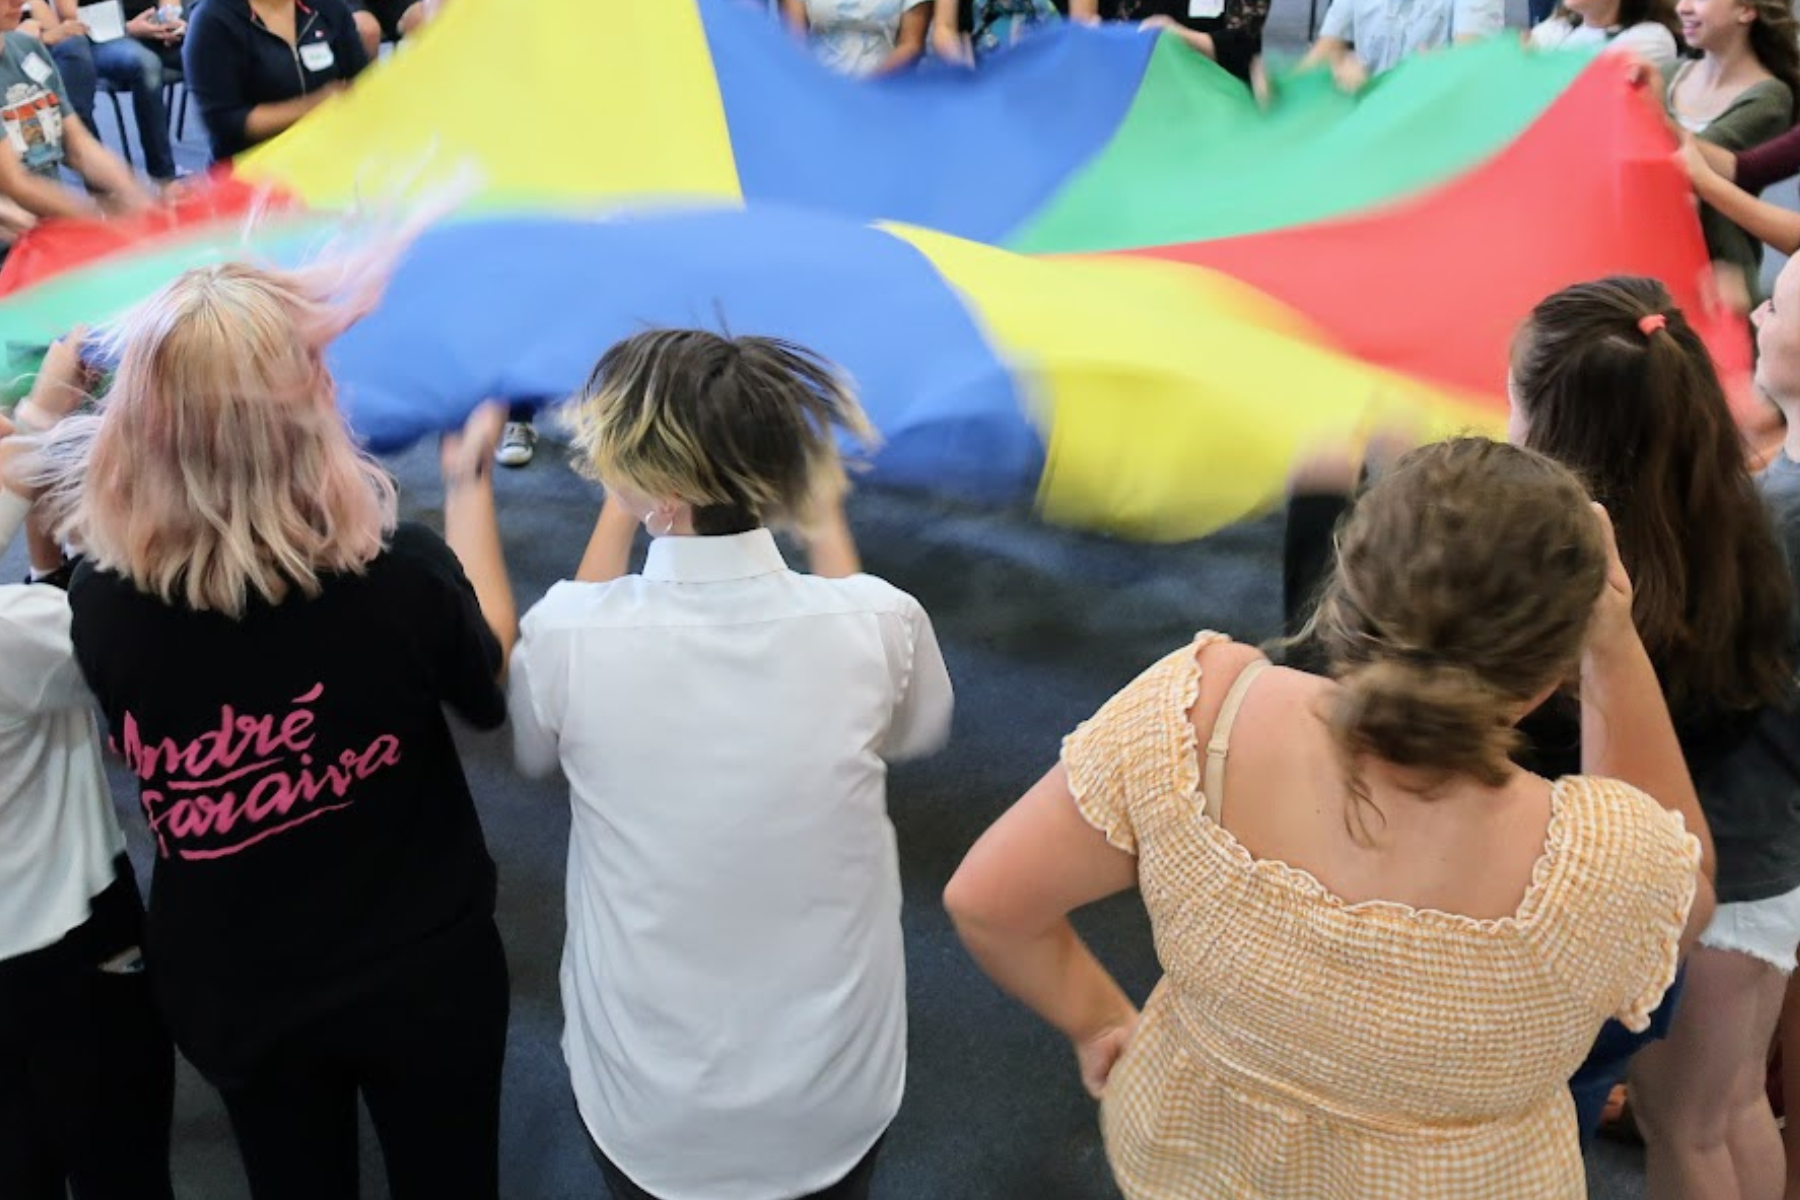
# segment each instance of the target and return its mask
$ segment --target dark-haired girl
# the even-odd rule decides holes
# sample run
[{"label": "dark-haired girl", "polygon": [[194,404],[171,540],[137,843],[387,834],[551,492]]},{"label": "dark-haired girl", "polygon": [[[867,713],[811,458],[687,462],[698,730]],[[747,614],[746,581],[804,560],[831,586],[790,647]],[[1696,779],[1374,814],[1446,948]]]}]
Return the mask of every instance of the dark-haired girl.
[{"label": "dark-haired girl", "polygon": [[[1771,958],[1793,959],[1800,929],[1781,899],[1800,887],[1800,777],[1780,734],[1793,670],[1793,589],[1767,512],[1745,463],[1744,448],[1704,345],[1659,282],[1623,276],[1563,289],[1537,306],[1515,340],[1509,389],[1512,403],[1511,439],[1565,463],[1582,476],[1616,521],[1621,556],[1635,583],[1634,616],[1667,699],[1718,847],[1720,916],[1689,963],[1686,995],[1670,1018],[1669,1040],[1638,1058],[1632,1095],[1649,1144],[1652,1185],[1676,1196],[1695,1179],[1693,1164],[1733,1146],[1713,1179],[1780,1176],[1780,1147],[1761,1083],[1783,981]],[[1518,759],[1545,774],[1574,768],[1585,748],[1573,701],[1558,697],[1520,724],[1529,739]],[[1331,521],[1343,496],[1297,497],[1289,523],[1289,607],[1302,606]],[[1637,1046],[1610,1034],[1574,1082],[1585,1124],[1597,1120],[1601,1097]],[[1747,917],[1766,934],[1760,950],[1748,954],[1741,932]]]},{"label": "dark-haired girl", "polygon": [[1569,49],[1591,50],[1602,49],[1633,54],[1665,76],[1674,70],[1678,55],[1678,26],[1671,0],[1566,0],[1547,18],[1533,27],[1528,44],[1536,50]]},{"label": "dark-haired girl", "polygon": [[[1800,81],[1800,33],[1789,0],[1678,0],[1676,11],[1685,45],[1701,54],[1698,60],[1683,65],[1671,78],[1667,92],[1668,109],[1675,120],[1696,138],[1735,153],[1768,140],[1794,126]],[[1702,208],[1702,225],[1713,259],[1739,268],[1748,297],[1760,297],[1761,242],[1709,206]]]},{"label": "dark-haired girl", "polygon": [[[783,1200],[866,1197],[880,1142],[898,1108],[904,1083],[906,1022],[897,853],[885,799],[886,761],[931,751],[948,735],[952,688],[928,618],[915,599],[857,569],[838,500],[844,484],[833,435],[873,436],[858,404],[833,367],[787,342],[660,330],[629,338],[602,357],[572,419],[583,467],[607,486],[609,500],[577,582],[558,583],[525,617],[510,682],[518,762],[530,773],[564,770],[573,801],[568,930],[562,969],[566,1053],[579,1109],[615,1200]],[[812,542],[814,566],[839,578],[788,570],[769,526],[797,524]],[[642,574],[621,577],[638,523],[653,536]]]},{"label": "dark-haired girl", "polygon": [[[1206,633],[1140,675],[1064,741],[1061,762],[982,837],[952,880],[944,898],[966,943],[991,976],[1070,1038],[1087,1087],[1099,1097],[1108,1157],[1126,1200],[1235,1200],[1247,1196],[1423,1197],[1448,1200],[1584,1197],[1585,1182],[1565,1080],[1609,1016],[1641,1028],[1675,974],[1678,949],[1699,932],[1711,908],[1702,819],[1647,655],[1632,625],[1630,587],[1601,516],[1569,470],[1533,452],[1471,438],[1414,452],[1351,512],[1314,625],[1329,667],[1328,678],[1275,667],[1253,650]],[[1140,1014],[1068,924],[1069,911],[1134,886],[1142,890],[1165,975]],[[1602,721],[1582,756],[1587,776],[1549,780],[1514,766],[1515,722],[1579,669],[1585,717]]]}]

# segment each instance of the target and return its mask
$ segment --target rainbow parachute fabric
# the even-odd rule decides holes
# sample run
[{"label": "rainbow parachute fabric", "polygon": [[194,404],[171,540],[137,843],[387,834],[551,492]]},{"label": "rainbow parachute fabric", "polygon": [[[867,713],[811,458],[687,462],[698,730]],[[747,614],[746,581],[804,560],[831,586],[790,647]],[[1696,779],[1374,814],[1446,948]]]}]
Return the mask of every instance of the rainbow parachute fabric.
[{"label": "rainbow parachute fabric", "polygon": [[[1705,296],[1706,257],[1691,198],[1654,102],[1614,58],[1534,54],[1503,40],[1414,59],[1353,98],[1319,75],[1285,78],[1266,108],[1226,74],[1173,39],[1127,29],[1057,29],[968,72],[940,68],[868,84],[831,77],[759,9],[735,0],[593,5],[591,0],[456,0],[430,28],[287,134],[236,162],[208,195],[136,225],[48,224],[15,249],[0,280],[0,340],[19,362],[73,324],[109,320],[187,267],[251,253],[278,261],[302,257],[357,199],[433,188],[474,171],[474,197],[410,249],[380,310],[334,346],[333,363],[349,420],[378,450],[454,425],[482,397],[545,401],[572,392],[605,345],[648,324],[697,324],[790,337],[835,358],[853,376],[884,439],[872,478],[991,503],[1035,498],[1048,518],[1157,540],[1198,536],[1265,503],[1306,445],[1397,416],[1435,433],[1500,427],[1509,338],[1532,304],[1562,285],[1619,271],[1663,278],[1732,374],[1749,361],[1741,326]],[[243,216],[252,189],[273,189],[286,203],[246,234]]]}]

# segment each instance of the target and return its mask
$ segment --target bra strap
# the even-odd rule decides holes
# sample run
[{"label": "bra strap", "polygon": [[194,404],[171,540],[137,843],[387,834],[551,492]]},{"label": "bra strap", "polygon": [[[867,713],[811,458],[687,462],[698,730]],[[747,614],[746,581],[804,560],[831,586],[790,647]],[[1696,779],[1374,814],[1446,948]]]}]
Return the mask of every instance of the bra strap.
[{"label": "bra strap", "polygon": [[1228,692],[1215,720],[1213,730],[1207,746],[1203,782],[1205,808],[1208,818],[1217,823],[1221,818],[1223,773],[1231,732],[1237,715],[1250,686],[1263,670],[1272,665],[1267,658],[1259,658],[1241,669]]}]

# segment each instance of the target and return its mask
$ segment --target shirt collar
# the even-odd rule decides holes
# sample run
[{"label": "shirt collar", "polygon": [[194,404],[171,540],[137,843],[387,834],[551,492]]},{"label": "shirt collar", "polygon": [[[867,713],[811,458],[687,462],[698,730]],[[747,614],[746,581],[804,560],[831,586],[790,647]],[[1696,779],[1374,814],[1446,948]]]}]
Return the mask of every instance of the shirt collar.
[{"label": "shirt collar", "polygon": [[642,574],[645,579],[691,583],[705,583],[749,578],[787,570],[786,563],[770,531],[764,527],[740,534],[719,536],[666,536],[652,539]]}]

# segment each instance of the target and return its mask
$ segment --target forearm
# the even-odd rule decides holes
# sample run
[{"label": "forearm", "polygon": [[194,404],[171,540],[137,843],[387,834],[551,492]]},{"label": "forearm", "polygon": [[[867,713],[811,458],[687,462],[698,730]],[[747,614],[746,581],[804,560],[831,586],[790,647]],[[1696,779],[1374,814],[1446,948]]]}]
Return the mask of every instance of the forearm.
[{"label": "forearm", "polygon": [[1712,170],[1726,180],[1735,182],[1738,177],[1740,156],[1725,148],[1696,138],[1694,144],[1701,156]]},{"label": "forearm", "polygon": [[85,218],[99,216],[100,209],[91,198],[57,182],[43,178],[24,169],[22,165],[0,180],[0,192],[37,218]]},{"label": "forearm", "polygon": [[1218,59],[1214,38],[1208,34],[1178,26],[1166,31],[1176,36],[1193,49],[1209,58]]},{"label": "forearm", "polygon": [[1699,839],[1702,849],[1701,873],[1710,881],[1714,876],[1714,850],[1709,827],[1701,808],[1654,669],[1642,642],[1634,636],[1604,646],[1591,647],[1582,662],[1580,679],[1582,772],[1621,780],[1647,793],[1666,808],[1681,815],[1688,830]]},{"label": "forearm", "polygon": [[1352,51],[1351,44],[1345,40],[1333,37],[1320,37],[1300,63],[1301,69],[1321,65],[1333,65],[1348,58]]},{"label": "forearm", "polygon": [[150,204],[151,199],[129,167],[98,140],[84,129],[82,134],[69,142],[69,160],[71,165],[92,190],[112,200],[143,206]]},{"label": "forearm", "polygon": [[628,573],[630,556],[639,522],[620,500],[608,493],[576,574],[577,581],[595,583],[617,579]]},{"label": "forearm", "polygon": [[1068,8],[1068,15],[1071,20],[1093,23],[1100,21],[1098,0],[1070,0]]},{"label": "forearm", "polygon": [[1722,215],[1752,236],[1791,256],[1800,246],[1800,214],[1767,202],[1716,175],[1702,175],[1695,180],[1695,189],[1698,196]]},{"label": "forearm", "polygon": [[29,562],[32,569],[39,576],[51,574],[63,566],[63,555],[61,546],[46,525],[39,510],[35,510],[27,521],[26,530]]},{"label": "forearm", "polygon": [[943,35],[955,36],[960,32],[958,0],[934,0],[932,10],[932,26]]},{"label": "forearm", "polygon": [[841,502],[836,502],[809,523],[804,532],[807,541],[808,559],[813,575],[829,578],[846,578],[861,572],[860,558]]},{"label": "forearm", "polygon": [[1086,946],[1066,918],[1040,933],[1027,936],[984,926],[979,919],[952,912],[958,932],[967,949],[998,986],[1015,997],[1074,1042],[1083,1042],[1129,1019],[1135,1009],[1129,998]]},{"label": "forearm", "polygon": [[504,665],[518,634],[515,602],[505,567],[491,477],[484,469],[471,478],[447,480],[445,498],[445,541],[460,561],[475,592],[480,609],[500,645]]},{"label": "forearm", "polygon": [[245,119],[245,137],[252,142],[261,142],[287,130],[318,106],[327,93],[321,91],[312,93],[286,101],[260,104],[251,109]]}]

